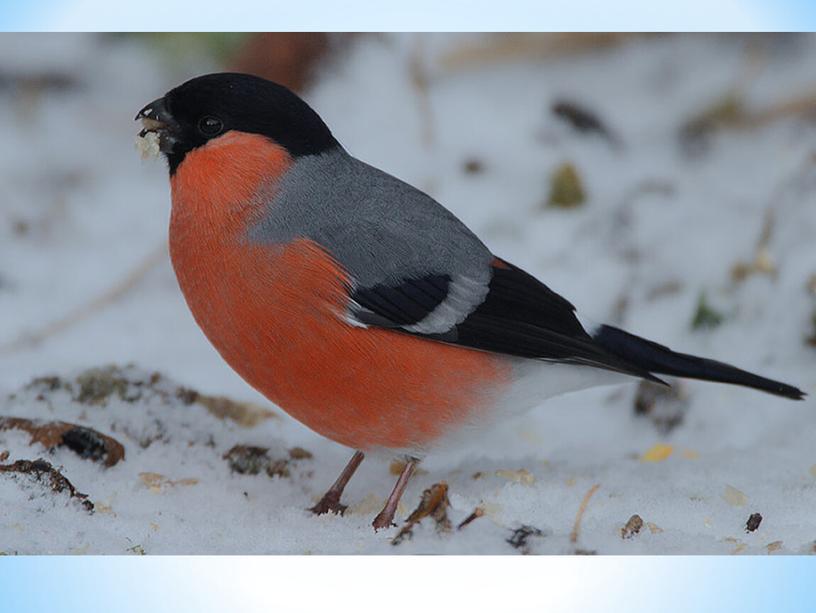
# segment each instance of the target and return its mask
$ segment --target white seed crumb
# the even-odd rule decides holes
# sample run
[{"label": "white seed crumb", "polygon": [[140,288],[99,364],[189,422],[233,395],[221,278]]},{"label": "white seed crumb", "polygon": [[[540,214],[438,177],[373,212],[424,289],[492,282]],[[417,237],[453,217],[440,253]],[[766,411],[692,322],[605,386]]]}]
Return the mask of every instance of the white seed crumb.
[{"label": "white seed crumb", "polygon": [[148,132],[143,136],[137,136],[135,145],[142,159],[156,158],[160,155],[159,136],[156,132]]}]

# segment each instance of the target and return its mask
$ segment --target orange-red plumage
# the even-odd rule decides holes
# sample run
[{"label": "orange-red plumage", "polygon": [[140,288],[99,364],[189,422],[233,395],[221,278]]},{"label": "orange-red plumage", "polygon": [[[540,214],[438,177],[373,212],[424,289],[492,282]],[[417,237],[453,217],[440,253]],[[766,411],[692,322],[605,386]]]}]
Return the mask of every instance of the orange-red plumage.
[{"label": "orange-red plumage", "polygon": [[356,327],[343,319],[347,306],[346,273],[318,244],[302,238],[285,245],[263,245],[247,240],[247,227],[261,215],[274,194],[276,179],[291,163],[285,151],[262,137],[231,133],[189,154],[172,179],[173,206],[170,235],[171,256],[179,283],[198,324],[228,363],[248,382],[310,428],[342,444],[359,449],[386,448],[420,448],[461,424],[478,420],[510,377],[510,364],[500,356],[435,342],[388,330]]}]

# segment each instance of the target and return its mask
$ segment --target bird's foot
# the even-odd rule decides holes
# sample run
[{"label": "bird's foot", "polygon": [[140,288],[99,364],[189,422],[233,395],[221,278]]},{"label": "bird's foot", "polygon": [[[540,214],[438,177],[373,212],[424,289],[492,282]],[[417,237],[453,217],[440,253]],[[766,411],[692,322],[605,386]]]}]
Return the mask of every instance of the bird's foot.
[{"label": "bird's foot", "polygon": [[393,521],[400,499],[415,468],[419,460],[411,457],[403,469],[398,479],[381,512],[375,518],[372,523],[375,532],[380,529],[389,528],[395,525]]},{"label": "bird's foot", "polygon": [[375,518],[372,523],[372,525],[375,531],[396,526],[396,525],[393,521],[394,516],[394,512],[387,509],[383,509]]},{"label": "bird's foot", "polygon": [[325,514],[330,512],[342,516],[348,507],[340,503],[340,496],[332,492],[329,492],[315,505],[308,510],[317,515]]}]

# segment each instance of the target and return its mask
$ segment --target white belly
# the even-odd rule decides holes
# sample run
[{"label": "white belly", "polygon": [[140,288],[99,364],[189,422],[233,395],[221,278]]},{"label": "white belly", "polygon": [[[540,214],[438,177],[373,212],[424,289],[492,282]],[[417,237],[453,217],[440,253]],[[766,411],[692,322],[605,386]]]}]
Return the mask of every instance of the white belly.
[{"label": "white belly", "polygon": [[389,450],[389,454],[404,454],[419,458],[439,452],[445,452],[463,446],[469,447],[475,440],[487,442],[486,431],[507,420],[525,413],[539,406],[549,398],[563,394],[595,387],[625,383],[634,380],[631,376],[592,367],[549,363],[544,361],[513,358],[514,380],[503,393],[498,396],[491,410],[480,415],[478,421],[463,424],[423,449]]}]

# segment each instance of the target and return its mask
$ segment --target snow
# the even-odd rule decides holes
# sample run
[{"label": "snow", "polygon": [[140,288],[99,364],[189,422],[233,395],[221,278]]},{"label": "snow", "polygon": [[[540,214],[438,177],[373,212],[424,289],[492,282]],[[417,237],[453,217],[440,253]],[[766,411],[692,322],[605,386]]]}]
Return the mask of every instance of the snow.
[{"label": "snow", "polygon": [[[63,446],[49,451],[18,430],[0,431],[0,451],[14,460],[45,458],[96,505],[93,514],[29,476],[0,474],[0,551],[12,553],[518,553],[507,541],[523,524],[541,531],[526,540],[529,553],[813,553],[816,482],[815,349],[805,343],[816,301],[806,284],[816,270],[815,124],[790,115],[754,127],[719,131],[697,150],[680,145],[680,126],[732,91],[739,91],[748,109],[762,110],[813,91],[814,38],[684,36],[630,41],[607,52],[529,59],[455,68],[443,61],[450,49],[486,41],[470,35],[393,35],[357,37],[347,51],[326,64],[308,97],[350,152],[428,191],[468,223],[496,253],[537,275],[595,321],[608,321],[683,351],[714,357],[798,385],[812,396],[798,403],[735,387],[684,381],[685,400],[663,401],[658,411],[684,411],[682,422],[667,434],[633,410],[637,383],[562,396],[462,447],[428,459],[407,489],[398,517],[401,523],[432,483],[447,482],[453,532],[439,534],[428,517],[397,547],[390,542],[397,529],[374,534],[369,524],[394,482],[386,461],[367,458],[346,491],[347,515],[314,517],[306,511],[338,474],[351,452],[308,431],[245,385],[209,346],[185,307],[163,249],[170,204],[164,165],[140,161],[133,148],[135,111],[176,83],[210,67],[172,65],[136,40],[80,35],[0,36],[0,74],[67,74],[77,82],[64,88],[6,87],[0,91],[4,142],[0,152],[0,392],[0,415],[76,423],[115,437],[125,446],[126,459],[107,469]],[[285,459],[295,446],[314,455],[291,463],[288,476],[235,474],[222,456],[235,445],[265,446],[271,459]],[[178,392],[179,386],[266,407],[276,414],[249,427],[217,416]],[[115,392],[96,405],[78,399],[76,378],[89,368],[133,364],[120,372],[137,398]],[[146,258],[158,261],[127,291],[34,344],[20,341],[115,286]],[[584,206],[569,210],[545,208],[551,172],[566,160],[575,164],[589,197]],[[553,101],[573,100],[598,114],[622,144],[576,132],[548,112]],[[777,271],[734,282],[729,272],[737,262],[752,262],[768,209],[774,222],[766,248]],[[691,322],[701,291],[726,320],[716,329],[691,331]],[[54,374],[73,388],[26,387],[32,378]],[[634,513],[645,521],[641,532],[622,539],[620,530]],[[574,543],[570,536],[582,501],[595,484]],[[454,528],[479,505],[486,513],[459,531]],[[764,517],[757,531],[746,533],[745,523],[755,511]],[[467,160],[478,160],[482,172],[464,172]]]}]

